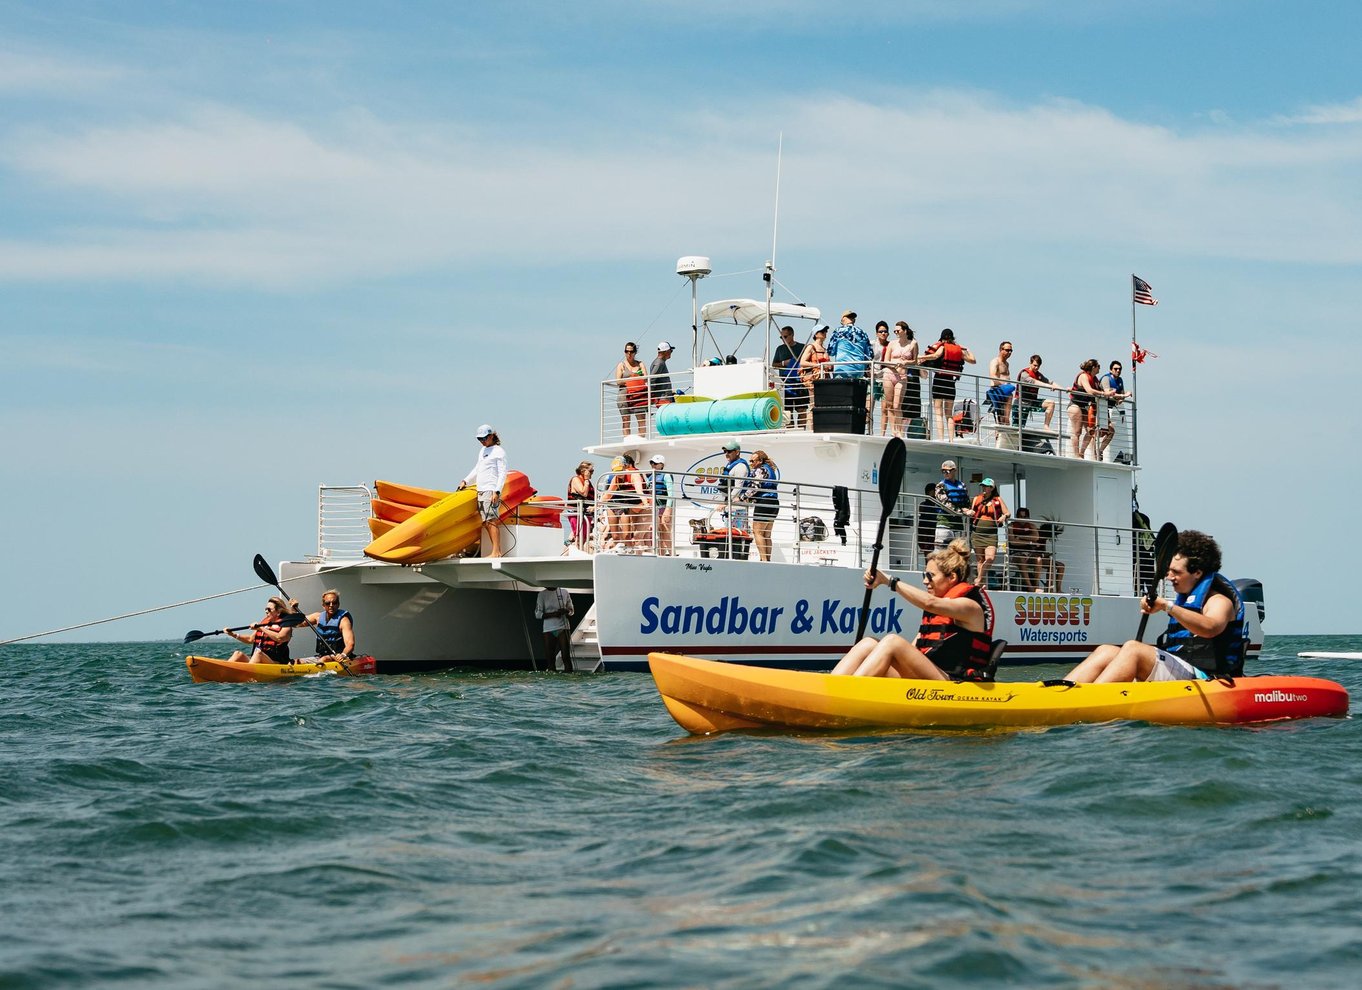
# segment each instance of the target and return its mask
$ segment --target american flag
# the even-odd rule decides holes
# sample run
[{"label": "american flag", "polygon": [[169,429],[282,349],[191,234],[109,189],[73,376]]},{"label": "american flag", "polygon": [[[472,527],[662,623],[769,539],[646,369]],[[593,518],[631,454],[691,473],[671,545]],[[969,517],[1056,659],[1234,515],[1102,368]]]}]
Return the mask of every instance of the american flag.
[{"label": "american flag", "polygon": [[1151,286],[1145,281],[1139,277],[1132,274],[1133,284],[1133,299],[1134,303],[1153,306],[1158,304],[1158,300],[1153,297]]}]

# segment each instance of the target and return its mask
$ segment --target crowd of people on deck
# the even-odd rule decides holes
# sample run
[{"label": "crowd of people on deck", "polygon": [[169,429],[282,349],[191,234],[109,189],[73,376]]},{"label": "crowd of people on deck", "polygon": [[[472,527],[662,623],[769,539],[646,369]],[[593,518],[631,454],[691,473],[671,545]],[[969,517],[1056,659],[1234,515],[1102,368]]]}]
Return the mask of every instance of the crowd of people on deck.
[{"label": "crowd of people on deck", "polygon": [[[837,329],[819,325],[806,343],[798,341],[793,326],[781,326],[771,365],[772,380],[781,393],[786,427],[812,429],[820,380],[859,379],[867,381],[866,432],[916,439],[952,440],[965,430],[974,430],[968,399],[957,394],[965,366],[979,363],[974,353],[947,328],[924,350],[907,321],[877,321],[873,338],[857,324],[858,313],[844,311]],[[1003,341],[988,366],[984,404],[1003,445],[1006,436],[1021,430],[1033,435],[1053,432],[1055,413],[1063,402],[1070,457],[1104,459],[1126,420],[1123,405],[1133,394],[1126,390],[1121,361],[1112,360],[1104,373],[1095,357],[1083,361],[1067,387],[1042,373],[1043,358],[1037,353],[1012,377],[1013,342]],[[660,341],[653,363],[645,368],[637,343],[629,341],[612,374],[623,436],[647,437],[650,416],[676,398],[668,362],[674,345]],[[1034,412],[1043,414],[1043,424],[1033,428],[1027,421]],[[1119,449],[1110,455],[1115,461],[1128,462],[1129,452]]]}]

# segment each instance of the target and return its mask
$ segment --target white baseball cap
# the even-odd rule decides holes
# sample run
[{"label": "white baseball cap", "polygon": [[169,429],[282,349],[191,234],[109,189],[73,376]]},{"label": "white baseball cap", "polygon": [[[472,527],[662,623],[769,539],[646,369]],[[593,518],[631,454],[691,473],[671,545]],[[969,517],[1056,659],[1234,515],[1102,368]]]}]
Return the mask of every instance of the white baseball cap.
[{"label": "white baseball cap", "polygon": [[665,465],[665,457],[661,454],[651,456],[650,463],[653,463],[661,465]]},{"label": "white baseball cap", "polygon": [[670,343],[664,340],[659,343],[657,347],[658,352],[669,351],[674,349]]},{"label": "white baseball cap", "polygon": [[479,426],[475,436],[476,439],[481,440],[486,438],[494,433],[493,427],[487,424],[483,424]]}]

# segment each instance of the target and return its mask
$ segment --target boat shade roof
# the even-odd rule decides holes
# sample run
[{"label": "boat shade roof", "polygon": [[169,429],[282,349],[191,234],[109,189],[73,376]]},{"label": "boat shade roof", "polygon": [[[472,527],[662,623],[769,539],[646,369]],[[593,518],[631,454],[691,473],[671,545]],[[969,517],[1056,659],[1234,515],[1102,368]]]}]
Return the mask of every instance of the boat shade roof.
[{"label": "boat shade roof", "polygon": [[[701,317],[704,322],[722,322],[748,326],[754,326],[765,321],[768,313],[767,302],[749,299],[733,299],[708,302],[701,307]],[[771,302],[769,312],[773,319],[804,319],[816,321],[822,316],[818,309],[794,303]]]}]

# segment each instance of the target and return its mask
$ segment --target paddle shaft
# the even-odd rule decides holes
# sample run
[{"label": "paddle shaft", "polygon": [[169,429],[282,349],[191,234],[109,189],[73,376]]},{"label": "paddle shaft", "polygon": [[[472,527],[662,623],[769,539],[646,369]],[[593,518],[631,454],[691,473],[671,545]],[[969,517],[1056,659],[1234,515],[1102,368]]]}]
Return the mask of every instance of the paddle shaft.
[{"label": "paddle shaft", "polygon": [[[897,501],[902,482],[906,457],[906,446],[899,437],[891,437],[885,448],[881,460],[879,479],[879,491],[881,510],[869,571],[872,575],[876,572],[888,519]],[[859,615],[855,643],[864,637],[869,617],[869,612],[874,586],[867,586]]]},{"label": "paddle shaft", "polygon": [[[257,624],[253,623],[248,625],[213,630],[209,631],[192,630],[185,636],[183,643],[193,642],[213,635],[226,634],[253,629]],[[287,627],[294,627],[302,623],[304,618],[292,613],[281,616],[280,624]]]}]

